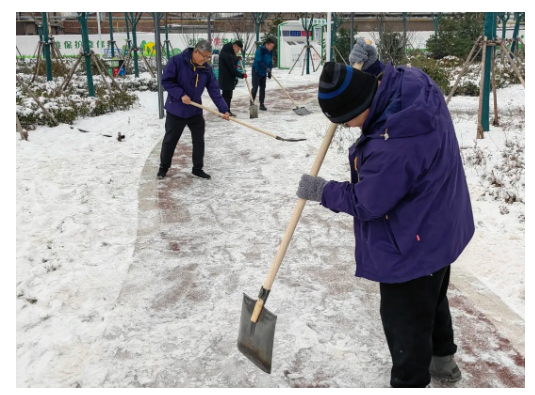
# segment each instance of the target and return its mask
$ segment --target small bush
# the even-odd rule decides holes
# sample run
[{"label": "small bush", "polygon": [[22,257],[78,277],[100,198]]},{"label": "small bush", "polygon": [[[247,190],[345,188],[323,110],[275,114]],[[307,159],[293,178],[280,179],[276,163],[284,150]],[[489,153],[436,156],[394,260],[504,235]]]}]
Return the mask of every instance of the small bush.
[{"label": "small bush", "polygon": [[[37,96],[48,111],[52,113],[59,123],[71,124],[78,118],[90,116],[96,116],[115,111],[129,109],[137,100],[137,96],[131,92],[121,92],[117,90],[109,91],[100,78],[95,78],[95,97],[88,97],[86,76],[75,76],[66,90],[59,93],[57,89],[62,82],[61,78],[52,82],[44,82],[42,77],[38,77],[37,81],[32,85],[32,92]],[[22,125],[27,128],[33,125],[44,125],[53,126],[53,122],[45,115],[35,101],[25,94],[27,93],[17,86],[16,100],[17,106],[17,114]],[[25,81],[32,77],[25,76]]]},{"label": "small bush", "polygon": [[419,57],[414,57],[406,60],[413,66],[417,67],[423,71],[434,81],[444,94],[447,94],[449,91],[449,83],[448,74],[446,70],[435,60],[431,58]]}]

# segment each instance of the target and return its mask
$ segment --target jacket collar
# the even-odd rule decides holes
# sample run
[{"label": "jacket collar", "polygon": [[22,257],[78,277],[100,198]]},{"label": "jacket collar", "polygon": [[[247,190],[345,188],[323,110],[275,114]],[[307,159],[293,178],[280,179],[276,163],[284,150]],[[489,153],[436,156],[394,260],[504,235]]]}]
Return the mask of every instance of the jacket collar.
[{"label": "jacket collar", "polygon": [[183,61],[187,63],[194,71],[199,70],[197,71],[201,72],[205,70],[209,70],[211,68],[209,64],[206,62],[202,65],[200,66],[193,64],[192,58],[192,54],[194,50],[194,48],[193,47],[189,47],[182,52],[182,55]]},{"label": "jacket collar", "polygon": [[433,131],[440,115],[443,99],[442,94],[430,78],[420,70],[414,67],[401,66],[394,68],[390,63],[386,66],[383,78],[370,108],[370,113],[363,126],[363,134],[372,138],[399,138],[416,136]]}]

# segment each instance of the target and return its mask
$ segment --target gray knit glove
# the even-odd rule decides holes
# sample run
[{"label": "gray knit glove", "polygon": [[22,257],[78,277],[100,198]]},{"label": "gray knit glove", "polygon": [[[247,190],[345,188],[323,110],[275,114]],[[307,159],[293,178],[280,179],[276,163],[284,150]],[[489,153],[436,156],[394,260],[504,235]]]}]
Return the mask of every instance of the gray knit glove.
[{"label": "gray knit glove", "polygon": [[349,56],[349,60],[352,66],[355,63],[364,63],[362,69],[365,70],[374,63],[377,59],[377,52],[375,47],[366,43],[365,39],[362,37],[358,37],[356,43],[353,48]]},{"label": "gray knit glove", "polygon": [[321,202],[324,186],[329,182],[324,179],[320,177],[315,177],[307,174],[303,174],[300,181],[298,189],[296,193],[297,197],[307,200],[316,201]]}]

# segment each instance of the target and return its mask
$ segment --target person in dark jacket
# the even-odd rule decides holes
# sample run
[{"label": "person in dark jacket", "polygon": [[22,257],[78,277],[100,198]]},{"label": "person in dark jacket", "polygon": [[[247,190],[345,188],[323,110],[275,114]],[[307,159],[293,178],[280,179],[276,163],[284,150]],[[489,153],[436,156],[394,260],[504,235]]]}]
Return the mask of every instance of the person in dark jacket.
[{"label": "person in dark jacket", "polygon": [[210,59],[212,47],[206,40],[202,40],[193,48],[188,48],[178,55],[172,57],[165,67],[162,78],[162,86],[168,93],[165,108],[167,112],[165,128],[166,132],[163,140],[160,158],[160,165],[157,177],[161,179],[165,177],[171,165],[173,155],[177,144],[186,125],[188,126],[191,132],[193,149],[192,156],[193,165],[192,174],[209,180],[209,175],[203,171],[205,121],[204,121],[202,109],[189,104],[193,102],[202,104],[201,96],[206,88],[211,98],[221,113],[224,113],[224,119],[229,120],[229,108],[221,96],[219,86],[210,65],[206,62]]},{"label": "person in dark jacket", "polygon": [[275,45],[275,41],[271,38],[268,38],[263,45],[256,50],[254,63],[252,69],[252,86],[251,93],[254,101],[259,87],[260,87],[259,101],[260,105],[258,109],[266,111],[267,109],[264,104],[265,97],[266,77],[271,79],[272,59],[272,51]]},{"label": "person in dark jacket", "polygon": [[235,77],[242,79],[247,78],[247,74],[242,73],[238,71],[238,60],[242,58],[237,56],[237,54],[243,48],[243,44],[239,39],[233,43],[228,43],[223,46],[219,58],[219,84],[222,91],[222,95],[229,109],[230,116],[236,117],[230,110],[233,93],[235,86]]},{"label": "person in dark jacket", "polygon": [[368,44],[358,41],[362,54],[351,61],[364,65],[364,71],[375,70],[372,74],[332,62],[326,63],[320,77],[318,98],[321,109],[331,122],[361,129],[361,135],[349,150],[351,182],[327,181],[320,177],[302,176],[297,193],[300,198],[317,201],[335,213],[344,212],[354,217],[356,275],[380,283],[380,314],[392,361],[390,385],[394,387],[426,387],[433,376],[440,380],[457,381],[462,376],[453,356],[456,350],[447,293],[450,276],[450,266],[459,256],[472,238],[475,229],[468,187],[452,120],[441,91],[430,77],[416,67],[384,65],[377,60]]}]

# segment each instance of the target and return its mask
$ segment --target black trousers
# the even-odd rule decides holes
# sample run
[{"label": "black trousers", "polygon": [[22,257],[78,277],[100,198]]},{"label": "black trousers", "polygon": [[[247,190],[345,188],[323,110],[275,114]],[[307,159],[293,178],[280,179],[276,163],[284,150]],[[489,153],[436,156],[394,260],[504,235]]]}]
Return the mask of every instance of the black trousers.
[{"label": "black trousers", "polygon": [[380,292],[381,296],[380,311],[384,330],[392,359],[391,379],[390,383],[392,387],[425,387],[431,380],[429,370],[432,356],[444,356],[453,355],[458,348],[455,344],[450,311],[447,296],[447,292],[450,276],[450,265],[428,276],[421,277],[404,283],[394,284],[380,283]]},{"label": "black trousers", "polygon": [[267,77],[266,76],[262,77],[253,69],[252,76],[252,87],[251,92],[253,99],[254,100],[259,87],[260,87],[259,102],[260,104],[264,104],[265,95],[266,81]]},{"label": "black trousers", "polygon": [[233,95],[233,90],[222,90],[222,96],[226,103],[230,111],[231,106],[231,102]]},{"label": "black trousers", "polygon": [[205,121],[202,114],[187,118],[178,117],[166,111],[166,119],[165,128],[166,132],[163,140],[160,158],[160,167],[167,169],[171,167],[172,158],[178,142],[186,125],[190,128],[193,148],[192,156],[193,170],[201,170],[203,167],[203,161],[205,145],[204,143]]}]

